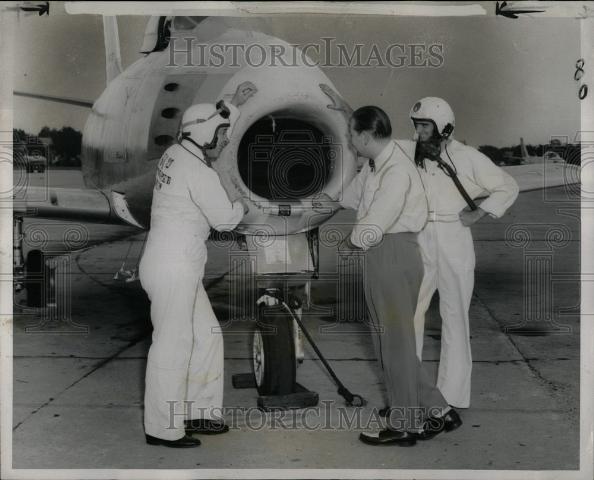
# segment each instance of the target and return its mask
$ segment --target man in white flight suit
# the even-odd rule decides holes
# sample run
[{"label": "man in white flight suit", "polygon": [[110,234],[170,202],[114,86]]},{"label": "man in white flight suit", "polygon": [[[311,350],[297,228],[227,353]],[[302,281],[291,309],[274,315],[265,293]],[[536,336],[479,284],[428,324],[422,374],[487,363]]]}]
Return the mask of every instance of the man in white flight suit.
[{"label": "man in white flight suit", "polygon": [[233,230],[248,209],[243,201],[230,202],[217,174],[210,166],[228,143],[228,135],[240,114],[237,108],[256,92],[256,87],[248,81],[239,86],[230,104],[200,104],[190,107],[183,115],[178,142],[168,148],[159,161],[153,194],[150,230],[139,270],[141,283],[151,301],[152,343],[147,359],[144,422],[147,443],[172,447],[196,447],[201,442],[190,433],[223,433],[229,430],[221,418],[223,394],[223,339],[202,282],[207,255],[206,243],[211,227],[221,231]]},{"label": "man in white flight suit", "polygon": [[[469,311],[474,283],[475,254],[470,226],[487,214],[495,218],[501,217],[517,198],[518,186],[514,179],[480,152],[453,139],[451,135],[455,124],[453,111],[443,99],[428,96],[415,103],[410,114],[418,136],[415,156],[415,160],[423,181],[429,204],[429,222],[419,234],[419,239],[424,266],[424,275],[420,290],[415,318],[415,326],[417,345],[417,355],[422,358],[425,315],[435,291],[439,290],[440,312],[442,323],[441,350],[437,386],[450,405],[460,408],[468,408],[470,404],[472,362],[469,325]],[[486,198],[472,211],[462,193],[452,180],[455,175],[471,200],[486,194]]]}]

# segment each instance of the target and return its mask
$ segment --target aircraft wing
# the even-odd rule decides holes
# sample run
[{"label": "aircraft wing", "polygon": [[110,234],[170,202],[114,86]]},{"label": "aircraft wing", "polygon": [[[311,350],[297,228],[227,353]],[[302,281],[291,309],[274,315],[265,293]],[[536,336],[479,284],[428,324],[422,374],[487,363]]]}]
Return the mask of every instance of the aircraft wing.
[{"label": "aircraft wing", "polygon": [[130,225],[141,229],[145,228],[134,217],[129,210],[125,196],[121,193],[112,191],[72,188],[58,188],[36,187],[27,186],[20,191],[15,191],[13,202],[13,211],[16,216],[37,217],[52,219],[78,220],[91,223],[104,223]]},{"label": "aircraft wing", "polygon": [[520,188],[520,192],[542,189],[553,187],[575,184],[580,182],[580,166],[570,164],[563,162],[544,162],[531,164],[501,167],[516,180]]},{"label": "aircraft wing", "polygon": [[[139,222],[130,211],[125,195],[119,192],[111,190],[84,189],[78,188],[55,188],[26,186],[15,190],[13,205],[14,214],[18,216],[76,220],[92,223],[103,223],[129,225],[142,229],[147,228]],[[561,186],[580,183],[580,166],[557,162],[544,162],[539,164],[531,164],[503,167],[517,182],[521,192]]]}]

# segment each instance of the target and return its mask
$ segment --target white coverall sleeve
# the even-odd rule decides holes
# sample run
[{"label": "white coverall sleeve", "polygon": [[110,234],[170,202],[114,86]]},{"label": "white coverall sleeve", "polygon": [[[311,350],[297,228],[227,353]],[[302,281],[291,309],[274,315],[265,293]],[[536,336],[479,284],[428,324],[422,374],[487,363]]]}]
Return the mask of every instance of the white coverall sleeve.
[{"label": "white coverall sleeve", "polygon": [[357,210],[362,196],[363,188],[365,182],[364,175],[365,175],[364,170],[361,170],[355,177],[347,187],[342,191],[342,196],[339,200],[339,202],[342,207]]},{"label": "white coverall sleeve", "polygon": [[351,242],[364,250],[378,244],[387,230],[394,225],[402,213],[411,184],[410,178],[406,172],[400,171],[395,165],[385,172],[375,193],[366,215],[357,221],[351,234]]},{"label": "white coverall sleeve", "polygon": [[490,194],[479,206],[483,210],[493,217],[498,218],[502,216],[509,207],[513,204],[517,197],[519,192],[519,188],[517,183],[513,177],[496,165],[487,157],[483,154],[475,150],[473,153],[472,161],[474,177],[477,184]]},{"label": "white coverall sleeve", "polygon": [[194,169],[192,181],[189,183],[190,195],[193,201],[200,209],[207,219],[210,226],[219,231],[229,231],[234,229],[243,217],[243,205],[238,201],[231,203],[221,183],[217,173],[213,170],[209,168]]}]

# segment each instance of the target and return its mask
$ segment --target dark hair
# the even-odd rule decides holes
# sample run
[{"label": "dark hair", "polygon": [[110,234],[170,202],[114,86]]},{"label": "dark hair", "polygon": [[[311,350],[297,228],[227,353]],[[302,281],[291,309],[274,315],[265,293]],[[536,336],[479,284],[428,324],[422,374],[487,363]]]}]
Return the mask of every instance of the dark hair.
[{"label": "dark hair", "polygon": [[382,139],[390,137],[392,133],[392,129],[390,120],[388,116],[381,108],[374,106],[364,106],[353,112],[352,117],[354,130],[359,133],[363,131],[370,131],[373,137],[377,139]]}]

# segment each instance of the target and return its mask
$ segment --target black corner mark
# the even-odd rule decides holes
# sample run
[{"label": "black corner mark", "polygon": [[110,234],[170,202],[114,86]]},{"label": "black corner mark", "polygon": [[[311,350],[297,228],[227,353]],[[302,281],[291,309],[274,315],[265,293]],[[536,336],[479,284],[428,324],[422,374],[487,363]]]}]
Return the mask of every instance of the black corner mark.
[{"label": "black corner mark", "polygon": [[512,7],[506,8],[508,2],[504,1],[500,3],[496,1],[496,15],[500,15],[509,18],[519,18],[517,14],[536,13],[541,13],[545,11],[543,10],[521,9],[515,9]]},{"label": "black corner mark", "polygon": [[49,16],[49,1],[46,1],[45,4],[41,5],[31,6],[22,6],[19,8],[23,11],[29,12],[33,12],[37,11],[39,16],[46,14]]}]

